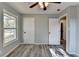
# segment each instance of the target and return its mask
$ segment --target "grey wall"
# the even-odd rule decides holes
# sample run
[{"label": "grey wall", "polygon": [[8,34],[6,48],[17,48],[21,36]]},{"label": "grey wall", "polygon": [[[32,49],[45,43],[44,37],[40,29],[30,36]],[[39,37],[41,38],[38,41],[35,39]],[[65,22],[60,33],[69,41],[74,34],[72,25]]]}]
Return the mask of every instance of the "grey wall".
[{"label": "grey wall", "polygon": [[12,8],[6,4],[4,3],[0,3],[0,56],[3,56],[4,55],[17,45],[21,40],[21,38],[20,40],[21,36],[20,33],[21,35],[20,31],[20,29],[21,31],[20,26],[18,26],[18,40],[9,45],[5,47],[3,47],[3,42],[2,44],[3,40],[3,10],[4,8],[8,11],[18,16],[18,25],[21,25],[20,24],[20,18],[21,20],[20,16],[22,16],[16,11]]},{"label": "grey wall", "polygon": [[77,7],[77,24],[76,28],[77,26],[76,32],[77,30],[77,40],[76,43],[77,41],[76,48],[77,46],[77,51],[76,52],[79,57],[79,4]]},{"label": "grey wall", "polygon": [[68,32],[66,41],[67,41],[66,49],[68,53],[72,54],[76,54],[76,22],[77,18],[76,15],[77,17],[76,10],[76,6],[72,6],[70,7],[69,7],[62,11],[59,15],[59,17],[65,14],[67,14],[68,17],[66,18],[68,18],[67,23],[67,28],[68,26],[67,32]]},{"label": "grey wall", "polygon": [[57,18],[59,16],[57,15],[51,15],[53,14],[48,15],[38,14],[32,14],[30,15],[23,15],[23,17],[34,17],[35,19],[35,43],[40,44],[48,44],[48,40],[50,40],[48,38],[49,34],[48,36],[49,28],[48,29],[49,25],[48,27],[49,23],[48,21],[49,17],[52,17]]},{"label": "grey wall", "polygon": [[77,17],[76,6],[72,7],[70,7],[70,20],[69,18],[70,22],[70,52],[76,54],[76,49],[77,49],[76,45],[77,41],[76,43],[77,38],[76,40],[76,33],[77,35],[76,30],[76,25]]}]

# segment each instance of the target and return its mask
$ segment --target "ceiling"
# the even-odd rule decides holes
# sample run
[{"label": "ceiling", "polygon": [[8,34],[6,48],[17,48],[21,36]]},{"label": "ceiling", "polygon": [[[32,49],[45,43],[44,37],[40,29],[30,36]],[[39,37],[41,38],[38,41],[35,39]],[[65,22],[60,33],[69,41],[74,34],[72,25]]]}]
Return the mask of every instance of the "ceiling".
[{"label": "ceiling", "polygon": [[[38,5],[33,8],[29,8],[29,6],[33,4],[35,2],[9,2],[7,3],[17,11],[22,14],[58,14],[59,13],[66,8],[70,6],[73,6],[79,4],[79,2],[63,2],[60,4],[49,3],[49,4],[46,11],[45,11],[38,6],[40,5]],[[60,9],[60,11],[57,11],[57,9]]]}]

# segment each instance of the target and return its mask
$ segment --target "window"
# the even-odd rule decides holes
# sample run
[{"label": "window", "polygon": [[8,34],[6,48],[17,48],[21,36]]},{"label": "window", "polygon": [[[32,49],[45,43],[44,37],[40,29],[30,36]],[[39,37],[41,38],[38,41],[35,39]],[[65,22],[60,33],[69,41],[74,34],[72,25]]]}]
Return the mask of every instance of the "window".
[{"label": "window", "polygon": [[16,21],[18,19],[5,10],[3,12],[3,28],[4,28],[3,32],[4,30],[3,35],[3,44],[12,42],[12,41],[16,40]]}]

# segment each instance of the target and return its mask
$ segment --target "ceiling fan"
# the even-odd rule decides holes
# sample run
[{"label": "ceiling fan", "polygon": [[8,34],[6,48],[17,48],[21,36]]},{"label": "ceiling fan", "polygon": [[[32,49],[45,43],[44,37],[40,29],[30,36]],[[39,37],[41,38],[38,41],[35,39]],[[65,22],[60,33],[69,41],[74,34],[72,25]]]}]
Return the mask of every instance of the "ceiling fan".
[{"label": "ceiling fan", "polygon": [[32,8],[36,6],[37,5],[41,6],[39,7],[42,8],[44,11],[47,10],[47,7],[49,3],[61,4],[60,3],[62,2],[37,2],[28,7],[31,8]]}]

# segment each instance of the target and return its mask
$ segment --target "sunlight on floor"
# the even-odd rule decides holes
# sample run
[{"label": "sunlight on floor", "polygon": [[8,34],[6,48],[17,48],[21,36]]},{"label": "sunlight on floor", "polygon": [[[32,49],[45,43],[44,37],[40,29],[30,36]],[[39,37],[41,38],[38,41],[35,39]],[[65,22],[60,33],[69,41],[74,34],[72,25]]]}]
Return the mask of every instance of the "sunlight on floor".
[{"label": "sunlight on floor", "polygon": [[[57,51],[54,49],[51,48],[49,49],[53,57],[69,57],[66,53],[62,48],[58,48]],[[57,53],[56,54],[56,52],[57,52]]]}]

